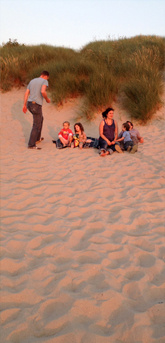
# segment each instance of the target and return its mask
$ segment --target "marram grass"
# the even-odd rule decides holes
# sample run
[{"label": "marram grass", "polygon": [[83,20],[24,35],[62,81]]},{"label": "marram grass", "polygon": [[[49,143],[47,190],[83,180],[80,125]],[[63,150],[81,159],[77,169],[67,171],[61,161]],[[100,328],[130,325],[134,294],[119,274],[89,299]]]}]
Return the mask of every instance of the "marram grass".
[{"label": "marram grass", "polygon": [[20,45],[17,41],[5,43],[0,49],[1,87],[2,91],[7,91],[15,86],[19,87],[24,86],[33,78],[38,76],[42,70],[48,70],[50,74],[49,87],[52,100],[56,105],[61,104],[69,98],[80,96],[84,97],[83,105],[81,110],[83,115],[90,119],[92,119],[94,113],[108,106],[110,106],[117,96],[121,97],[123,107],[131,117],[136,119],[143,123],[150,119],[155,111],[161,104],[161,97],[163,90],[163,84],[162,77],[164,69],[165,57],[165,38],[154,36],[138,36],[130,39],[125,38],[114,41],[109,40],[92,42],[83,47],[80,51],[75,51],[71,49],[45,45],[33,46]]}]

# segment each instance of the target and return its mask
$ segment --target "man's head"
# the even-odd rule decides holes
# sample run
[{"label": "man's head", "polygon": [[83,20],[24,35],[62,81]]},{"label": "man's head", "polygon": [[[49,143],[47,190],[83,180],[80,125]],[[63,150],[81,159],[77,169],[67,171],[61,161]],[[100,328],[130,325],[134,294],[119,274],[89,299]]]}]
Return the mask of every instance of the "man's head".
[{"label": "man's head", "polygon": [[49,79],[49,72],[47,71],[43,71],[40,76],[41,77],[47,80]]},{"label": "man's head", "polygon": [[133,123],[129,121],[127,121],[128,125],[129,123],[130,129],[133,129]]}]

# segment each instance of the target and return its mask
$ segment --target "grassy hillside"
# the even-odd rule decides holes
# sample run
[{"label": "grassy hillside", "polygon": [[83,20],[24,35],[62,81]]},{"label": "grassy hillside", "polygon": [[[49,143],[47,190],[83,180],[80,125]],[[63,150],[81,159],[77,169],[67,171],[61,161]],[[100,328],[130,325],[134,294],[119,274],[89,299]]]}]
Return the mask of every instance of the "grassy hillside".
[{"label": "grassy hillside", "polygon": [[108,106],[120,96],[124,110],[126,109],[131,118],[135,118],[144,123],[151,118],[156,109],[161,106],[161,95],[163,91],[163,75],[165,59],[165,39],[157,36],[139,36],[129,39],[121,39],[114,41],[109,40],[92,42],[88,44],[79,51],[75,51],[71,49],[45,45],[33,46],[18,45],[17,41],[12,42],[10,41],[0,48],[1,70],[1,90],[8,91],[14,86],[20,86],[25,85],[29,82],[31,78],[38,77],[42,70],[48,70],[50,74],[49,87],[51,94],[52,101],[56,104],[62,103],[68,98],[80,96],[84,96],[84,103],[81,110],[90,120],[96,111],[101,110]]}]

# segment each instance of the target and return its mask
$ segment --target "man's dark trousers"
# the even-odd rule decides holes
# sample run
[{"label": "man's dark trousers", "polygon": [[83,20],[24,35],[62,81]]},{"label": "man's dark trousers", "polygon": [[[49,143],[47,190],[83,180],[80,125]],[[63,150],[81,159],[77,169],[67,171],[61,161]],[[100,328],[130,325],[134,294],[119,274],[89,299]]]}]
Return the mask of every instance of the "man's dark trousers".
[{"label": "man's dark trousers", "polygon": [[29,140],[28,145],[28,147],[32,147],[36,145],[36,142],[40,140],[41,136],[41,134],[43,122],[42,106],[34,102],[28,102],[27,105],[28,110],[32,113],[33,117],[33,124]]}]

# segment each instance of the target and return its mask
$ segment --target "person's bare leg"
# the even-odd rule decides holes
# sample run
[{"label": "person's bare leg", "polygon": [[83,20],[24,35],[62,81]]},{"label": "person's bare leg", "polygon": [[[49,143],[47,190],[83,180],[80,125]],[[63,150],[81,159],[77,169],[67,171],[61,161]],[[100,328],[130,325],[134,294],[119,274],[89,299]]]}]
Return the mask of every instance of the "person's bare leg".
[{"label": "person's bare leg", "polygon": [[69,142],[62,137],[59,137],[60,140],[64,147],[67,146],[68,143]]}]

